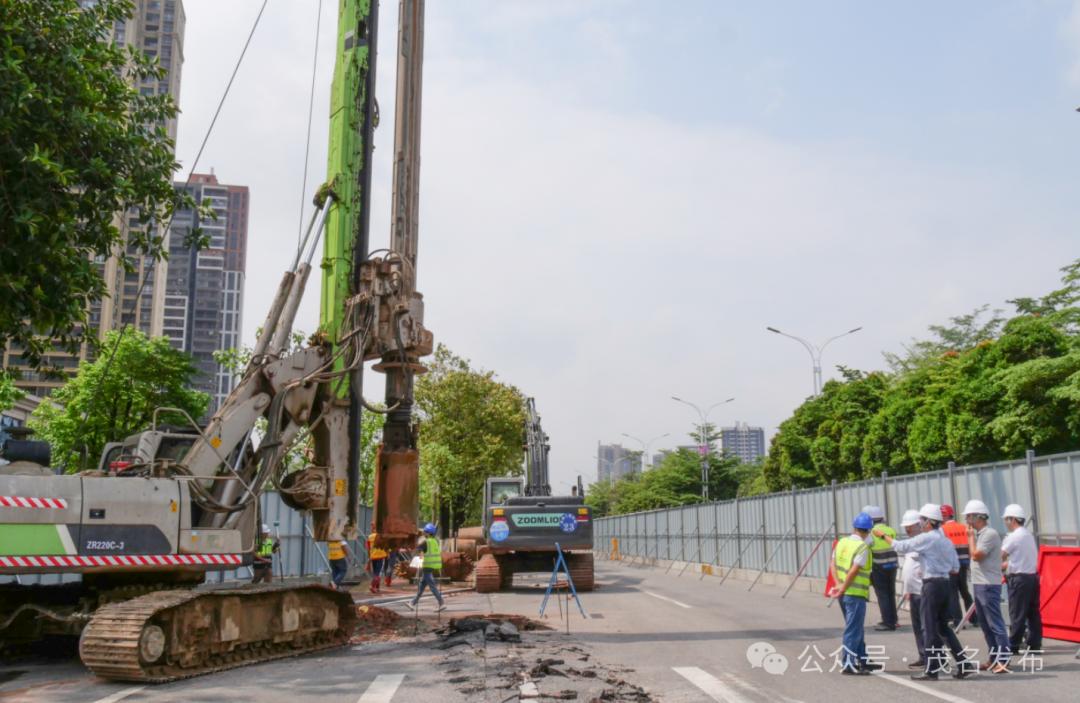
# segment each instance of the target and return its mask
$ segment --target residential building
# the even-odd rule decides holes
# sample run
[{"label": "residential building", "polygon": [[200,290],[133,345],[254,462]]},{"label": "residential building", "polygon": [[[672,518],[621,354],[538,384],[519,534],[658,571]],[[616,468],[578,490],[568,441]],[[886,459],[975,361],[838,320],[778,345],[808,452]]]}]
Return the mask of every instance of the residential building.
[{"label": "residential building", "polygon": [[[162,335],[164,293],[168,265],[166,261],[155,262],[128,247],[127,254],[131,257],[132,271],[125,271],[118,256],[128,246],[122,243],[113,256],[95,258],[106,285],[106,297],[89,305],[88,316],[89,325],[102,339],[106,332],[129,324],[151,336]],[[112,38],[118,45],[140,47],[147,56],[157,57],[166,74],[160,79],[144,79],[138,87],[143,95],[169,94],[178,103],[183,57],[183,45],[186,20],[182,0],[134,0],[135,9],[131,18],[115,23]],[[65,382],[66,378],[28,370],[20,355],[21,349],[8,347],[2,355],[3,367],[21,371],[15,385],[34,395],[45,398]],[[47,364],[73,376],[81,361],[90,357],[91,350],[84,344],[76,356],[59,348],[46,354]],[[116,225],[123,242],[127,242],[132,233],[150,225],[140,222],[136,211],[116,214]],[[175,117],[164,124],[168,135],[175,142],[177,125]],[[83,5],[93,4],[96,0],[82,0]]]},{"label": "residential building", "polygon": [[[174,347],[192,355],[198,371],[195,387],[211,395],[211,413],[218,408],[233,387],[234,373],[214,360],[215,352],[239,348],[242,325],[243,290],[245,277],[249,192],[246,186],[221,184],[214,174],[192,174],[189,182],[176,184],[178,191],[185,188],[196,202],[207,205],[214,213],[213,217],[203,217],[195,210],[187,209],[176,212],[170,233],[170,261],[164,294],[162,331]],[[206,245],[202,250],[194,248],[189,236],[194,228],[199,228]]]},{"label": "residential building", "polygon": [[642,469],[642,453],[625,448],[619,444],[606,445],[598,443],[597,458],[597,482],[615,481],[634,473],[640,473]]},{"label": "residential building", "polygon": [[743,463],[751,463],[765,456],[765,444],[763,427],[751,427],[744,423],[737,422],[733,427],[721,427],[721,447],[724,454],[738,457]]}]

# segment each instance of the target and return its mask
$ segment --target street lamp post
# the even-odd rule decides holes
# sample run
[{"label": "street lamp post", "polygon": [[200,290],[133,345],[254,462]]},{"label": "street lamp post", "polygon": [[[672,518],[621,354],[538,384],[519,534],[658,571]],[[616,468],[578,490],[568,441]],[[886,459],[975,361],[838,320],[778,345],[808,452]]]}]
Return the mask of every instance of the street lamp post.
[{"label": "street lamp post", "polygon": [[[649,451],[652,443],[664,437],[668,437],[671,433],[665,433],[652,438],[646,442],[635,436],[626,433],[622,433],[623,436],[638,442],[643,446],[643,457],[642,465],[643,471],[646,467],[646,461],[650,459]],[[650,460],[649,464],[649,468],[653,467]]]},{"label": "street lamp post", "polygon": [[706,427],[709,413],[718,406],[732,402],[735,398],[733,397],[713,404],[703,411],[696,405],[677,397],[672,396],[673,400],[689,406],[695,410],[698,414],[700,419],[700,430],[701,444],[699,450],[702,462],[701,466],[702,496],[703,500],[708,501],[709,497],[708,490],[709,466],[709,447],[706,434]]},{"label": "street lamp post", "polygon": [[609,486],[614,486],[614,480],[615,466],[617,466],[619,462],[628,460],[629,457],[624,456],[614,460],[606,459],[597,455],[593,457],[602,462],[611,465],[609,472]]},{"label": "street lamp post", "polygon": [[793,339],[803,345],[811,356],[813,367],[813,395],[817,396],[821,394],[822,386],[822,378],[821,357],[824,350],[830,343],[840,338],[856,333],[863,328],[860,326],[838,335],[831,337],[819,346],[817,346],[804,339],[781,331],[773,327],[766,327],[767,330],[776,334]]}]

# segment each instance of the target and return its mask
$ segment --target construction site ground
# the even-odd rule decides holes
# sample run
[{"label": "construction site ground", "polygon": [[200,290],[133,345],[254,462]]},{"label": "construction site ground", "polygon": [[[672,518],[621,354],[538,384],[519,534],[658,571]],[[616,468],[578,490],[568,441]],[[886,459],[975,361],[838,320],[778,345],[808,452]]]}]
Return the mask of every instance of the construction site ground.
[{"label": "construction site ground", "polygon": [[[1005,675],[978,674],[960,682],[946,675],[934,683],[911,682],[906,664],[915,655],[910,626],[895,632],[875,632],[876,606],[869,608],[867,640],[872,653],[885,657],[885,672],[863,677],[844,676],[831,670],[840,641],[842,617],[821,595],[796,590],[781,600],[781,588],[730,579],[721,585],[718,578],[675,569],[598,561],[597,591],[580,596],[589,618],[583,619],[572,604],[567,635],[566,601],[548,603],[546,619],[537,618],[547,578],[519,576],[513,591],[486,595],[448,586],[446,612],[436,615],[431,597],[422,600],[419,618],[403,605],[410,591],[400,584],[378,598],[357,591],[364,623],[349,648],[253,666],[158,686],[143,686],[98,680],[82,669],[71,647],[0,663],[0,700],[87,703],[214,701],[393,703],[458,701],[501,703],[520,700],[766,702],[860,700],[903,703],[918,700],[958,703],[1040,699],[1049,702],[1075,700],[1080,663],[1076,644],[1047,639],[1044,652]],[[961,632],[963,644],[986,653],[981,632],[976,628]],[[450,620],[464,621],[464,632],[450,630]],[[477,622],[483,615],[510,626]],[[528,629],[530,618],[548,629]]]}]

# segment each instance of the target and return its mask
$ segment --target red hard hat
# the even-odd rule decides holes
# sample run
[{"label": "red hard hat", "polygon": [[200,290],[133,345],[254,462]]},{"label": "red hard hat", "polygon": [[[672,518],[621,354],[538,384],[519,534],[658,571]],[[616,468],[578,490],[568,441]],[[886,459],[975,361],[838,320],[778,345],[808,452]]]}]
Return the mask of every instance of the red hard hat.
[{"label": "red hard hat", "polygon": [[941,509],[942,515],[945,520],[949,520],[953,519],[955,514],[954,510],[952,506],[948,504],[942,504]]}]

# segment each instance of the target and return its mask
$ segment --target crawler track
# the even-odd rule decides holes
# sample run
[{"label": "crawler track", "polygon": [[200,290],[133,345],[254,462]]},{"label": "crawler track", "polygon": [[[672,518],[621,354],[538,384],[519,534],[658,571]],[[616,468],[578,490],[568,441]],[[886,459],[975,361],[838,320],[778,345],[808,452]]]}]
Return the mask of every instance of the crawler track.
[{"label": "crawler track", "polygon": [[321,586],[310,585],[299,587],[266,586],[217,591],[165,590],[99,608],[85,629],[80,640],[80,657],[89,670],[106,679],[151,683],[162,683],[256,663],[298,655],[346,644],[358,619],[350,596]]}]

